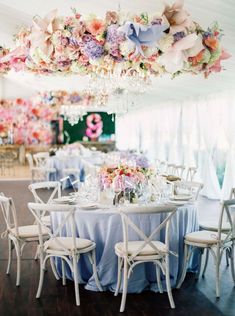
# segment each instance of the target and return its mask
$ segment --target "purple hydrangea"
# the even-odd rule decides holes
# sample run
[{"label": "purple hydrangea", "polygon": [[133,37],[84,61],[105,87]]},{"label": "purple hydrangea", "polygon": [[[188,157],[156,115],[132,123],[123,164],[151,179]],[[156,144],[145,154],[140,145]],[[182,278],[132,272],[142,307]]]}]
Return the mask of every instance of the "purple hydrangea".
[{"label": "purple hydrangea", "polygon": [[117,44],[121,43],[124,39],[123,35],[122,33],[118,31],[118,26],[113,24],[114,25],[110,25],[107,29],[106,41],[113,44]]},{"label": "purple hydrangea", "polygon": [[104,49],[103,46],[98,43],[94,40],[90,40],[84,44],[84,49],[85,53],[89,58],[94,59],[100,58],[103,54],[104,53]]},{"label": "purple hydrangea", "polygon": [[78,103],[82,100],[81,96],[77,95],[71,95],[70,98],[70,102],[73,103]]},{"label": "purple hydrangea", "polygon": [[180,40],[185,37],[185,33],[182,31],[180,32],[178,32],[173,35],[174,36],[174,40],[175,42]]}]

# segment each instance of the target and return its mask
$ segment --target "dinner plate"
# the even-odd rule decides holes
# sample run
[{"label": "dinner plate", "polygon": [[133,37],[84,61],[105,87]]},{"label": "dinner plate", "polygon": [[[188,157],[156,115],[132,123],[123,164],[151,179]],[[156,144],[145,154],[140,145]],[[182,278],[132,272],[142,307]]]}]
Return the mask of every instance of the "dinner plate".
[{"label": "dinner plate", "polygon": [[64,196],[62,197],[53,199],[54,202],[60,204],[73,202],[75,200],[70,196]]},{"label": "dinner plate", "polygon": [[81,209],[86,210],[91,210],[99,208],[97,204],[83,204],[79,205],[78,203],[78,207]]},{"label": "dinner plate", "polygon": [[192,197],[192,195],[188,194],[177,194],[179,195],[174,195],[170,197],[170,200],[177,201],[187,201],[191,199]]},{"label": "dinner plate", "polygon": [[168,203],[171,204],[177,205],[180,206],[184,205],[188,203],[188,200],[182,201],[184,200],[179,201],[173,200],[169,200]]}]

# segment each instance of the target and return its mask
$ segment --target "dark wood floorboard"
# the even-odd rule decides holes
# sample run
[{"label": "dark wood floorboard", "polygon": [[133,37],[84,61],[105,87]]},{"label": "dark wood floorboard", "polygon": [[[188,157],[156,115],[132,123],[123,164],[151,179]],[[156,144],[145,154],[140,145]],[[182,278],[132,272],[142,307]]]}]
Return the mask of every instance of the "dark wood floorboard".
[{"label": "dark wood floorboard", "polygon": [[[30,246],[25,248],[22,262],[21,285],[19,288],[15,288],[16,266],[15,259],[13,262],[10,277],[5,274],[7,262],[7,244],[6,240],[0,240],[0,316],[64,316],[71,316],[75,315],[80,316],[109,316],[113,315],[134,316],[192,316],[196,315],[203,316],[215,316],[220,315],[231,316],[235,316],[235,290],[233,286],[229,270],[222,263],[222,272],[221,297],[218,302],[215,298],[214,265],[210,262],[205,278],[196,282],[193,274],[188,274],[183,286],[180,290],[172,290],[176,305],[175,311],[170,309],[167,294],[154,293],[147,291],[140,294],[128,294],[127,298],[126,311],[123,313],[119,313],[121,295],[115,297],[109,292],[99,293],[85,290],[82,285],[80,286],[81,306],[77,307],[75,304],[73,282],[68,281],[66,286],[62,286],[61,281],[56,281],[50,269],[46,273],[41,299],[37,300],[35,297],[38,283],[39,271],[39,263],[34,261],[33,257],[35,253],[35,246]],[[14,198],[17,209],[20,225],[32,223],[33,219],[27,208],[27,202],[32,201],[32,197],[27,188],[28,182],[24,181],[20,181],[8,182],[0,181],[0,190]],[[3,221],[2,214],[0,214],[0,233],[5,229]]]}]

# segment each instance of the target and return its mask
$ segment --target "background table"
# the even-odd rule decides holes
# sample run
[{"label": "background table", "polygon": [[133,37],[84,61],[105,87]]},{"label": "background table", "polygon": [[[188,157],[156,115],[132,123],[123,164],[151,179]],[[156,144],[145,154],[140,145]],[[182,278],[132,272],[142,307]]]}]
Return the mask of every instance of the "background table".
[{"label": "background table", "polygon": [[[96,242],[96,246],[97,268],[100,280],[104,290],[115,291],[117,280],[117,257],[114,251],[115,243],[122,241],[122,228],[120,215],[111,209],[109,210],[78,210],[75,215],[77,234],[79,237],[91,239]],[[171,220],[170,249],[178,254],[178,258],[170,254],[170,263],[171,285],[174,287],[179,276],[180,270],[182,266],[183,256],[183,239],[185,234],[191,232],[199,230],[198,224],[197,209],[195,205],[186,205],[179,208]],[[128,293],[139,293],[146,289],[157,291],[155,266],[151,263],[146,263],[136,266],[129,280],[128,287]],[[160,214],[133,214],[132,219],[146,234],[150,234],[153,229],[164,219],[166,215]],[[80,283],[86,283],[85,288],[94,291],[98,291],[93,277],[90,263],[86,256],[82,256],[79,261]],[[55,230],[63,215],[56,212],[52,214],[52,229]],[[198,256],[196,252],[190,261],[189,270],[196,271],[198,266]],[[56,258],[56,264],[58,272],[61,276],[61,260]],[[66,267],[66,277],[72,279],[72,275],[68,267]],[[134,232],[130,230],[129,239],[137,239]],[[160,240],[164,242],[164,230],[160,235]],[[163,288],[166,289],[163,275]],[[65,230],[63,235],[70,235]]]},{"label": "background table", "polygon": [[[55,156],[57,155],[49,157],[48,162],[48,167],[51,168],[55,168],[57,173],[53,173],[49,174],[49,180],[54,181],[58,181],[63,178],[63,169],[68,168],[80,169],[80,181],[83,182],[85,174],[84,173],[84,169],[82,161],[80,157],[78,156]],[[70,186],[70,183],[68,183],[63,186],[66,187]],[[75,180],[73,175],[69,175],[71,176],[71,180]]]}]

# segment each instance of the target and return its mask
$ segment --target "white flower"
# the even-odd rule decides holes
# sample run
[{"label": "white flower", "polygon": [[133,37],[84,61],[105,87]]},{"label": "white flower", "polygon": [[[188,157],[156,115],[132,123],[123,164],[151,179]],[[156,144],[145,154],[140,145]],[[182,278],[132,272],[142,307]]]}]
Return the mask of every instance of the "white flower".
[{"label": "white flower", "polygon": [[122,55],[127,56],[131,53],[134,53],[135,51],[135,44],[133,42],[127,41],[125,41],[121,43],[120,46],[120,51]]},{"label": "white flower", "polygon": [[168,34],[164,35],[158,42],[158,45],[159,49],[163,52],[167,51],[169,47],[171,47],[174,42],[174,38],[172,34]]}]

